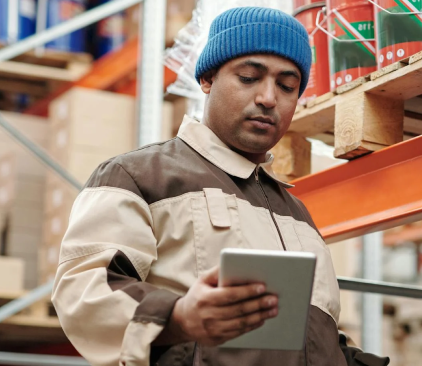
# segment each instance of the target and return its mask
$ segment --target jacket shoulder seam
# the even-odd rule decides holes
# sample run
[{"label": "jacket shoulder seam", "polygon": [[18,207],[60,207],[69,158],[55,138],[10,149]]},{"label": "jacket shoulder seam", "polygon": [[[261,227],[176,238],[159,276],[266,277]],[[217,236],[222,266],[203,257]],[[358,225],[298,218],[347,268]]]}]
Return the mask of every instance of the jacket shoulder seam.
[{"label": "jacket shoulder seam", "polygon": [[122,188],[110,186],[100,186],[98,187],[91,187],[85,188],[79,193],[81,194],[91,192],[101,191],[116,192],[125,195],[134,199],[144,208],[146,208],[149,212],[149,206],[145,200],[140,196],[131,191]]}]

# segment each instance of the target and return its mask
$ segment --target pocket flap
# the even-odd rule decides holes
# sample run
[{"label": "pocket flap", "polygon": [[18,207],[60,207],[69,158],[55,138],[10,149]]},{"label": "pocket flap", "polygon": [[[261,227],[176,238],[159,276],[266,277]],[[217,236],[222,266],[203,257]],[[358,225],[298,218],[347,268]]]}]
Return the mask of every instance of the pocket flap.
[{"label": "pocket flap", "polygon": [[206,198],[209,215],[211,222],[214,227],[227,228],[231,227],[231,220],[229,211],[227,205],[226,198],[222,190],[217,188],[204,188],[203,190]]}]

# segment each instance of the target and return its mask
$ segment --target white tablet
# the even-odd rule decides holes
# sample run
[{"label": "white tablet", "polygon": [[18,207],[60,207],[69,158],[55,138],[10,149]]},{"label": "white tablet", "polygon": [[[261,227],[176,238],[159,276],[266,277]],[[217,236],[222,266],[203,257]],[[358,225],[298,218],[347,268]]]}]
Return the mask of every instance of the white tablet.
[{"label": "white tablet", "polygon": [[312,291],[316,260],[315,254],[304,252],[293,252],[228,248],[221,251],[220,260],[219,286],[225,286],[248,283],[261,282],[266,284],[267,292],[278,295],[279,300],[278,307],[279,311],[277,317],[266,320],[263,326],[229,341],[220,346],[227,348],[267,349],[278,350],[302,350],[305,342],[308,314]]}]

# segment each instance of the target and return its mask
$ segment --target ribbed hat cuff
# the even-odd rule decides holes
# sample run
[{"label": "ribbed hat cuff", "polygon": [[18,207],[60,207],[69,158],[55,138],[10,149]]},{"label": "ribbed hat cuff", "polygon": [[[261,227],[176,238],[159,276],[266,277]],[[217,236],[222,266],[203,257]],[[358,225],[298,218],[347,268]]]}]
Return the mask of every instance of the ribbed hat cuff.
[{"label": "ribbed hat cuff", "polygon": [[253,54],[272,54],[280,56],[290,60],[295,63],[301,72],[301,83],[299,92],[299,96],[302,94],[306,87],[309,75],[306,65],[311,56],[308,39],[306,39],[292,27],[276,23],[266,22],[251,23],[245,24],[232,27],[217,34],[208,41],[198,60],[195,76],[198,82],[203,74],[212,69],[217,68],[230,60],[244,55]]}]

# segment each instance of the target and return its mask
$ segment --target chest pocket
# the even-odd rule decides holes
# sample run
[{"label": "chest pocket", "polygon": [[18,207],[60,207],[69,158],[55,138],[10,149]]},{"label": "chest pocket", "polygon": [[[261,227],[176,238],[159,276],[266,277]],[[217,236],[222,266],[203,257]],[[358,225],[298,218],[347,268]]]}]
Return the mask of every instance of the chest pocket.
[{"label": "chest pocket", "polygon": [[220,252],[223,248],[234,248],[243,246],[243,242],[236,195],[225,195],[221,189],[213,188],[203,188],[204,196],[192,198],[191,205],[194,230],[194,244],[198,275],[218,264]]}]

